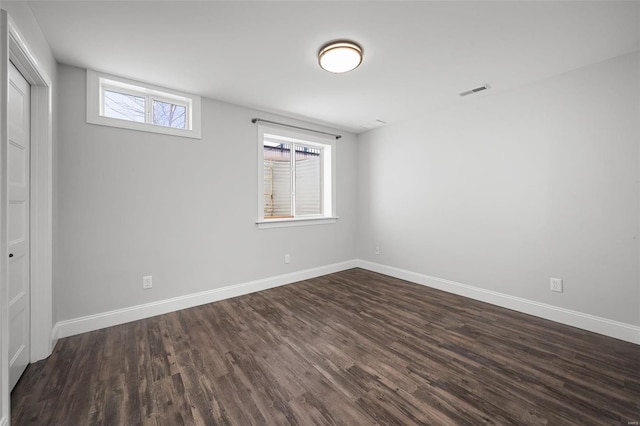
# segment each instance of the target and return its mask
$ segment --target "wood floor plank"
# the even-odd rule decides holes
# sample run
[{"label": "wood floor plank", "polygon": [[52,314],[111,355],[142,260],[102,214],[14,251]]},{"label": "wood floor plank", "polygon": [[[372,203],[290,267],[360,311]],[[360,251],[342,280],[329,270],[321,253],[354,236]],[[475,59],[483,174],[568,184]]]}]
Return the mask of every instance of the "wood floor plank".
[{"label": "wood floor plank", "polygon": [[412,425],[514,424],[521,425],[627,425],[640,421],[640,346],[635,345],[360,269],[354,269],[268,290],[59,340],[50,358],[30,365],[12,393],[12,425],[59,425]]}]

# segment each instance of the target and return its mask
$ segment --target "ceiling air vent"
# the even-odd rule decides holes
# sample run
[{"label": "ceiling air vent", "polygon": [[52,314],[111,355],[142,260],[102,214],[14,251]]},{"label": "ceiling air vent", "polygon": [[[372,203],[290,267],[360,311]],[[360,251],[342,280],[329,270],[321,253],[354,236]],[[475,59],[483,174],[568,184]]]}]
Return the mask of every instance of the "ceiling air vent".
[{"label": "ceiling air vent", "polygon": [[372,121],[362,125],[360,126],[366,129],[370,129],[383,126],[387,124],[385,121],[378,119]]},{"label": "ceiling air vent", "polygon": [[465,96],[479,92],[486,90],[490,88],[490,85],[486,84],[485,85],[466,91],[459,94],[461,96]]}]

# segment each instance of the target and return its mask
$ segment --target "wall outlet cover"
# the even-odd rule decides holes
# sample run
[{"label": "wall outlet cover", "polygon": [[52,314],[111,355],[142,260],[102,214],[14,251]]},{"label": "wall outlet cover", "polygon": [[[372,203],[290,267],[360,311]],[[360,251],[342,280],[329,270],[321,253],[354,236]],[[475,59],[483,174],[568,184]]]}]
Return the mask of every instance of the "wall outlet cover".
[{"label": "wall outlet cover", "polygon": [[551,291],[558,292],[563,292],[563,280],[559,278],[552,278],[554,277],[550,278],[550,287]]},{"label": "wall outlet cover", "polygon": [[143,279],[143,289],[148,289],[152,288],[153,284],[152,283],[152,276],[144,276]]}]

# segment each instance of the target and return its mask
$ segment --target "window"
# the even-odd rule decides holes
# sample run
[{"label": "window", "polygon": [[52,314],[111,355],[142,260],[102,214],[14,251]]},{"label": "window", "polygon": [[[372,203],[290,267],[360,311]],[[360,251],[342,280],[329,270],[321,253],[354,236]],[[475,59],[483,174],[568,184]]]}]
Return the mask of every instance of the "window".
[{"label": "window", "polygon": [[258,226],[263,227],[286,226],[335,222],[334,201],[334,169],[335,141],[312,136],[302,133],[259,126],[259,174],[259,201]]},{"label": "window", "polygon": [[87,70],[87,119],[88,123],[159,133],[195,138],[201,138],[200,121],[201,97],[132,81],[127,79]]}]

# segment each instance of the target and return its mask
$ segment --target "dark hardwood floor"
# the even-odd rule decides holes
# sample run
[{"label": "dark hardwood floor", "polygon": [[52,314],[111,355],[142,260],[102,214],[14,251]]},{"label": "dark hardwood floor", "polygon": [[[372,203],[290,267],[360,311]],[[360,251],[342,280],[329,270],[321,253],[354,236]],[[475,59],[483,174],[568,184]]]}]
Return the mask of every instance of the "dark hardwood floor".
[{"label": "dark hardwood floor", "polygon": [[363,270],[355,269],[298,283],[60,340],[49,359],[30,365],[12,394],[12,424],[63,425],[213,425],[217,424],[250,425],[280,424],[407,425],[519,424],[631,425],[640,420],[640,346],[609,338]]}]

